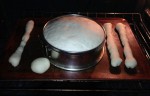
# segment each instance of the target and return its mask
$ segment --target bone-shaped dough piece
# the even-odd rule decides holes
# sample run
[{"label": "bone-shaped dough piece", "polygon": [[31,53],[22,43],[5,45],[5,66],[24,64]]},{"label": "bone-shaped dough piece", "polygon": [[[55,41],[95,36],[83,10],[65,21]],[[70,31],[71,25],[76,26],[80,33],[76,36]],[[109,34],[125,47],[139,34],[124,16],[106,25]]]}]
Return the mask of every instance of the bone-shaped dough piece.
[{"label": "bone-shaped dough piece", "polygon": [[132,51],[129,44],[128,39],[126,35],[126,27],[125,29],[126,26],[125,25],[121,23],[117,23],[116,26],[116,28],[119,33],[122,44],[124,47],[124,54],[126,58],[125,59],[125,66],[128,68],[135,68],[137,66],[137,62],[135,58],[133,56]]},{"label": "bone-shaped dough piece", "polygon": [[114,67],[120,66],[120,65],[122,61],[122,59],[120,58],[118,50],[113,37],[112,32],[113,32],[112,29],[112,24],[110,23],[106,23],[105,22],[104,27],[106,31],[107,39],[107,44],[108,50],[110,54],[111,61],[111,65]]},{"label": "bone-shaped dough piece", "polygon": [[23,52],[24,48],[25,47],[27,42],[30,37],[30,34],[33,29],[34,25],[34,21],[33,20],[29,20],[26,25],[25,32],[24,36],[23,34],[22,40],[19,46],[16,50],[10,57],[8,61],[9,61],[9,63],[13,64],[11,65],[15,67],[18,66],[21,59],[21,56]]}]

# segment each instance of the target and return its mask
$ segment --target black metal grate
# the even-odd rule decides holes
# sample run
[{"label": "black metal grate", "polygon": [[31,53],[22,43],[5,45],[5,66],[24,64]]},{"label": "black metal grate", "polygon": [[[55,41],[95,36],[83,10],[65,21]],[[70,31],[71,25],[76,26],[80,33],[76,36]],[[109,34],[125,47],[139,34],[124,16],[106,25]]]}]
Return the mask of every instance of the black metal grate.
[{"label": "black metal grate", "polygon": [[[138,80],[134,81],[125,81],[127,80],[119,81],[99,81],[85,82],[75,81],[71,82],[66,80],[67,81],[58,81],[60,82],[54,81],[20,81],[16,80],[18,81],[6,81],[0,82],[0,92],[2,96],[8,94],[13,94],[18,96],[22,95],[25,96],[42,95],[50,96],[49,95],[51,92],[55,94],[52,95],[60,96],[58,95],[62,96],[66,95],[68,96],[72,95],[68,92],[71,92],[73,96],[73,94],[77,94],[83,96],[83,94],[88,93],[88,96],[90,95],[95,96],[96,94],[94,93],[99,93],[103,96],[126,96],[127,94],[130,96],[134,96],[135,94],[139,94],[136,96],[149,96],[148,93],[149,95],[150,86],[149,88],[150,82],[148,81],[142,81]],[[60,93],[62,94],[59,94]]]}]

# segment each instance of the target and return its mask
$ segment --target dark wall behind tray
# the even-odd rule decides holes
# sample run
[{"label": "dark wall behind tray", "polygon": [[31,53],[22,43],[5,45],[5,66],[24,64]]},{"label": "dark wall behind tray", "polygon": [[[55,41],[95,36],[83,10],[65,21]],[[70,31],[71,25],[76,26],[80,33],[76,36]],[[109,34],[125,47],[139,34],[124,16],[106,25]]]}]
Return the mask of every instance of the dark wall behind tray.
[{"label": "dark wall behind tray", "polygon": [[26,11],[46,11],[53,12],[64,11],[71,12],[69,11],[81,12],[115,12],[127,12],[140,11],[143,7],[145,3],[146,0],[1,0],[1,4],[3,12],[6,13],[15,13],[15,14]]},{"label": "dark wall behind tray", "polygon": [[17,18],[24,17],[29,17],[34,14],[36,16],[40,15],[35,13],[38,12],[59,12],[140,12],[144,10],[146,3],[150,0],[0,0],[0,18],[2,18],[9,21],[10,20],[19,19]]}]

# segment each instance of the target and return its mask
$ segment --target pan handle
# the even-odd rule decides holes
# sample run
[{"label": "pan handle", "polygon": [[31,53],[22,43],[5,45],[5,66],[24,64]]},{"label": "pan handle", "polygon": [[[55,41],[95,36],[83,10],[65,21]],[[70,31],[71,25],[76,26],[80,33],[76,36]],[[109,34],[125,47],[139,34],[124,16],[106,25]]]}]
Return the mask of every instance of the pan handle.
[{"label": "pan handle", "polygon": [[60,53],[56,51],[49,48],[50,47],[45,46],[45,52],[46,56],[52,59],[57,59],[58,58]]}]

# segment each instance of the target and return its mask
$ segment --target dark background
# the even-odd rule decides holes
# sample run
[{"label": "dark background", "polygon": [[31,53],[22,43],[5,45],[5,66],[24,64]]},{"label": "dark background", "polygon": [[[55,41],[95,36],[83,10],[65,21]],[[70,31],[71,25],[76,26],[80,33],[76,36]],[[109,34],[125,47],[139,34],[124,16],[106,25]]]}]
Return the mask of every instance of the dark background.
[{"label": "dark background", "polygon": [[8,17],[12,15],[18,16],[22,15],[23,12],[40,11],[57,12],[141,12],[148,4],[149,0],[1,0],[0,5],[2,16],[5,17],[7,16]]}]

